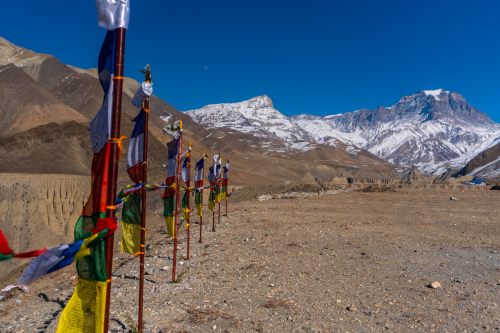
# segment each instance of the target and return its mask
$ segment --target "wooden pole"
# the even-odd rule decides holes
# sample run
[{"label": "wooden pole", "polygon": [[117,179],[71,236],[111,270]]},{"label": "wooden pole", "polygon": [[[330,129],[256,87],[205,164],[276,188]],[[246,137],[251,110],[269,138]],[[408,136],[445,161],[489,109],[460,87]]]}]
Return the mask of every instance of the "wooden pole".
[{"label": "wooden pole", "polygon": [[[122,97],[124,66],[124,56],[126,28],[116,28],[115,33],[114,67],[112,113],[110,139],[110,151],[107,202],[108,205],[106,213],[106,217],[111,218],[115,218],[116,207],[114,205],[116,201],[119,155],[118,137],[120,139],[120,130]],[[105,251],[107,282],[107,287],[103,331],[107,333],[109,325],[110,298],[111,292],[112,268],[113,255],[114,235],[112,234],[105,238]]]},{"label": "wooden pole", "polygon": [[213,210],[212,209],[213,213],[213,215],[212,222],[213,220],[212,228],[212,232],[215,232],[216,231],[215,224],[215,206]]},{"label": "wooden pole", "polygon": [[225,215],[227,218],[228,214],[228,198],[226,193],[225,204]]},{"label": "wooden pole", "polygon": [[190,181],[191,167],[191,158],[190,154],[191,148],[191,141],[189,144],[188,154],[189,154],[188,158],[189,158],[187,166],[188,172],[187,177],[186,190],[188,203],[187,201],[187,209],[188,209],[186,225],[187,239],[187,251],[186,260],[190,260],[190,244],[191,228],[190,224],[191,206],[191,201],[190,197],[191,191],[190,187],[191,179]]},{"label": "wooden pole", "polygon": [[[139,280],[138,323],[138,331],[142,333],[144,328],[143,321],[143,309],[144,287],[144,277],[145,255],[146,229],[146,211],[147,191],[144,186],[141,192],[142,199],[141,204],[141,225],[140,248],[140,269]],[[147,162],[148,158],[148,122],[150,107],[149,96],[145,95],[143,104],[144,116],[144,129],[143,166],[142,170],[143,172],[142,179],[144,184],[147,184],[147,170],[148,166]],[[149,65],[146,70],[146,82],[151,83],[149,68]]]},{"label": "wooden pole", "polygon": [[218,210],[218,224],[220,224],[221,210],[220,198],[219,197]]},{"label": "wooden pole", "polygon": [[[199,192],[200,190],[201,204],[201,214],[199,218],[200,234],[199,239],[199,243],[202,243],[203,222],[203,206],[204,186],[204,167],[202,168],[201,181],[201,188],[198,189]],[[206,155],[204,150],[203,153],[203,159],[205,159]]]},{"label": "wooden pole", "polygon": [[199,223],[200,228],[199,243],[202,243],[202,238],[203,222],[203,216],[200,216]]},{"label": "wooden pole", "polygon": [[182,120],[180,120],[180,128],[179,137],[178,150],[176,159],[177,165],[176,176],[175,201],[174,222],[175,220],[174,233],[174,242],[173,257],[172,278],[172,282],[176,282],[176,268],[177,258],[178,236],[178,218],[180,186],[180,172],[181,168],[180,157],[182,153]]}]

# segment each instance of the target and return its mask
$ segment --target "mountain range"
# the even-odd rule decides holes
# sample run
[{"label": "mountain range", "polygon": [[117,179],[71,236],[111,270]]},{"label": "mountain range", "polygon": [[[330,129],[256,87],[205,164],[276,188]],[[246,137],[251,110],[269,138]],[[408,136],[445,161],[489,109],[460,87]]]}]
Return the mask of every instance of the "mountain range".
[{"label": "mountain range", "polygon": [[439,89],[435,90],[424,90],[412,95],[403,97],[392,106],[373,109],[363,109],[335,115],[321,116],[303,114],[291,117],[287,117],[274,108],[272,101],[268,96],[259,96],[243,102],[208,105],[196,110],[190,110],[185,112],[198,123],[208,129],[224,128],[251,135],[262,140],[262,147],[275,151],[297,150],[304,151],[315,149],[319,144],[342,148],[354,156],[365,150],[400,168],[416,167],[425,173],[439,175],[461,168],[478,154],[500,143],[500,125],[473,107],[459,93]]},{"label": "mountain range", "polygon": [[[100,107],[103,95],[95,69],[83,69],[63,63],[53,56],[32,51],[0,38],[0,129],[0,173],[63,174],[89,175],[92,153],[89,141],[88,124]],[[276,183],[327,183],[337,177],[345,179],[349,177],[362,181],[397,179],[397,174],[391,165],[367,151],[351,154],[341,145],[335,146],[316,144],[310,149],[289,149],[283,145],[281,140],[225,128],[210,129],[199,124],[158,97],[153,96],[151,100],[149,155],[149,172],[151,179],[157,182],[164,181],[165,172],[166,144],[171,138],[165,130],[166,125],[180,119],[184,120],[184,143],[193,142],[193,157],[202,156],[203,151],[209,154],[220,152],[223,158],[231,160],[233,184],[248,185]],[[130,135],[134,118],[138,111],[131,101],[140,84],[133,79],[125,78],[124,85],[121,129],[123,134]],[[120,163],[121,182],[127,182],[125,163]],[[294,131],[306,136],[306,132],[295,127]],[[268,149],[267,145],[274,146],[276,150]]]},{"label": "mountain range", "polygon": [[[349,178],[353,181],[386,181],[398,179],[397,172],[415,166],[426,173],[443,174],[461,169],[476,156],[500,143],[500,126],[468,103],[460,94],[439,89],[422,91],[402,98],[392,106],[359,110],[331,116],[300,115],[288,117],[277,110],[268,96],[259,96],[243,102],[208,105],[200,109],[181,112],[155,95],[151,100],[150,145],[150,174],[160,180],[164,176],[165,144],[171,139],[164,129],[168,123],[180,119],[184,120],[186,141],[192,141],[195,154],[219,152],[233,163],[235,182],[240,184],[275,183],[317,183],[326,184]],[[102,92],[95,69],[83,69],[65,64],[50,55],[38,53],[15,45],[0,37],[0,155],[0,172],[69,174],[88,175],[90,170],[91,149],[89,143],[88,124],[102,103]],[[137,109],[130,103],[140,83],[125,77],[123,102],[122,133],[130,133]]]}]

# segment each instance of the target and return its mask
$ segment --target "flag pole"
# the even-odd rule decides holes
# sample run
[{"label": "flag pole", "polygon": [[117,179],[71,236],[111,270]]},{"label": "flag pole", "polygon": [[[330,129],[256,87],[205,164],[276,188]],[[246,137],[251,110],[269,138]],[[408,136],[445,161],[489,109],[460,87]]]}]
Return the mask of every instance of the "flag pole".
[{"label": "flag pole", "polygon": [[191,157],[190,153],[191,149],[191,142],[189,142],[189,146],[188,150],[189,158],[187,166],[188,171],[187,178],[186,190],[187,194],[187,211],[188,209],[187,216],[186,226],[187,238],[187,256],[186,260],[190,260],[190,243],[191,233],[190,229],[191,229],[190,223],[191,209],[191,202],[190,197],[191,191],[190,187],[191,179],[190,180],[191,174]]},{"label": "flag pole", "polygon": [[[113,205],[116,201],[119,156],[120,150],[119,144],[120,132],[123,81],[124,65],[124,56],[126,28],[117,28],[115,31],[115,37],[113,91],[112,112],[110,140],[110,146],[109,183],[107,197],[108,206],[106,212],[106,218],[115,218],[116,207]],[[105,249],[107,284],[104,322],[103,329],[105,333],[108,333],[111,288],[114,234],[112,233],[105,238]]]},{"label": "flag pole", "polygon": [[219,152],[220,170],[220,176],[218,180],[216,178],[216,183],[217,183],[219,188],[218,195],[218,224],[220,224],[221,206],[220,200],[221,196],[222,186],[222,181],[223,175],[222,164],[220,154],[220,150]]},{"label": "flag pole", "polygon": [[219,197],[218,210],[218,224],[220,224],[220,220],[221,210],[220,198]]},{"label": "flag pole", "polygon": [[176,163],[177,170],[176,168],[175,199],[175,204],[174,219],[175,223],[174,228],[174,241],[172,273],[172,282],[176,282],[176,267],[177,259],[178,237],[178,218],[179,202],[180,174],[181,168],[180,157],[182,153],[182,121],[180,118],[179,123],[179,137],[178,150],[176,158]]},{"label": "flag pole", "polygon": [[213,210],[212,209],[213,214],[212,223],[213,221],[212,226],[212,232],[215,232],[216,231],[215,224],[215,206]]},{"label": "flag pole", "polygon": [[[203,198],[204,190],[203,186],[200,187],[202,188],[197,190],[200,191],[201,191],[201,211],[200,209],[201,214],[199,217],[200,234],[199,237],[199,243],[202,243],[202,239],[203,221]],[[203,185],[204,179],[204,167],[202,170],[201,180],[202,178],[202,183]],[[205,159],[206,155],[205,151],[203,151],[203,159]]]},{"label": "flag pole", "polygon": [[199,223],[200,228],[199,243],[202,243],[202,232],[203,220],[203,216],[200,216]]},{"label": "flag pole", "polygon": [[[138,319],[138,332],[142,333],[144,328],[143,323],[143,310],[144,288],[144,277],[145,255],[146,229],[146,209],[147,191],[145,185],[141,192],[142,199],[141,204],[141,225],[140,248],[140,263],[139,286]],[[143,106],[144,114],[144,136],[143,159],[143,167],[142,169],[143,173],[142,178],[144,184],[147,184],[148,152],[148,121],[150,109],[150,99],[148,94],[144,94]],[[150,84],[152,83],[150,66],[148,64],[144,70],[145,78],[145,82]]]},{"label": "flag pole", "polygon": [[[225,196],[225,215],[227,218],[228,214],[228,201],[229,195],[228,197],[229,191],[229,187],[228,178],[230,177],[225,178],[226,193]],[[230,161],[226,160],[226,165],[229,169],[228,163],[229,165],[229,162]],[[230,171],[227,168],[228,172]]]}]

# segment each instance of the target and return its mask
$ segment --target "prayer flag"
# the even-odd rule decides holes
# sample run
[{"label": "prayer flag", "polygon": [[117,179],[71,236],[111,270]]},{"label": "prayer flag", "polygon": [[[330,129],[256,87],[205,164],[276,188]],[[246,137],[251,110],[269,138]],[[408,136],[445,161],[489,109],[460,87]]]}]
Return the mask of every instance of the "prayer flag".
[{"label": "prayer flag", "polygon": [[127,253],[135,255],[141,254],[140,253],[141,225],[142,215],[142,196],[138,193],[135,192],[130,194],[124,202],[122,212],[122,235],[120,245],[121,251]]},{"label": "prayer flag", "polygon": [[1,229],[0,230],[0,261],[6,260],[10,259],[14,257],[14,253],[12,249],[10,248],[7,240]]},{"label": "prayer flag", "polygon": [[104,28],[108,30],[113,30],[117,28],[128,28],[130,12],[130,7],[129,0],[96,0],[96,4],[97,8],[99,26]]},{"label": "prayer flag", "polygon": [[226,163],[222,170],[221,187],[221,199],[223,200],[227,200],[228,194],[228,179],[229,165],[229,161],[226,161]]},{"label": "prayer flag", "polygon": [[99,332],[103,332],[107,285],[106,281],[96,281],[79,278],[74,292],[68,303],[64,309],[61,315],[56,333],[76,333]]},{"label": "prayer flag", "polygon": [[114,76],[114,61],[115,31],[108,31],[102,44],[98,60],[98,71],[100,83],[104,93],[104,97],[102,105],[99,111],[90,123],[91,140],[94,153],[99,153],[108,141],[111,131],[111,117],[112,109],[114,84],[113,80]]},{"label": "prayer flag", "polygon": [[163,193],[164,205],[164,215],[167,227],[167,231],[171,237],[174,237],[175,221],[175,200],[176,192],[175,184],[177,168],[177,157],[179,149],[179,139],[174,139],[167,144],[168,149],[167,160],[167,170],[166,181],[165,183],[167,187]]},{"label": "prayer flag", "polygon": [[201,217],[202,215],[203,193],[204,173],[204,158],[202,158],[196,162],[195,169],[195,203],[197,214],[197,215]]},{"label": "prayer flag", "polygon": [[127,164],[128,168],[127,171],[131,180],[135,183],[143,182],[144,150],[144,123],[145,119],[144,115],[144,111],[142,108],[138,115],[134,120],[135,123],[132,135],[130,138],[127,156]]}]

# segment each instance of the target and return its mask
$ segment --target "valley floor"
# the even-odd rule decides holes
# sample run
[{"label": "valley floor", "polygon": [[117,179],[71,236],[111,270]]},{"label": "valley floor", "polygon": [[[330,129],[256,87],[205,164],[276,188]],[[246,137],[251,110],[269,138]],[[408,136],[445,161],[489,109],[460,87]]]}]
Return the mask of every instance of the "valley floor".
[{"label": "valley floor", "polygon": [[[500,332],[500,191],[455,191],[433,190],[380,193],[364,193],[354,192],[304,198],[243,202],[230,205],[229,217],[224,217],[215,234],[206,228],[204,245],[193,241],[191,261],[181,260],[179,268],[180,282],[173,284],[169,282],[171,263],[166,256],[171,253],[171,245],[167,249],[163,222],[159,216],[152,217],[148,239],[151,245],[147,253],[145,316],[147,332],[464,332]],[[55,332],[60,311],[71,295],[75,281],[75,273],[72,267],[58,274],[41,279],[33,284],[29,294],[17,293],[0,304],[0,332]],[[115,259],[111,315],[113,332],[128,332],[136,315],[137,277],[138,260],[119,254]],[[435,290],[426,286],[433,281],[439,281],[442,287]],[[200,226],[193,223],[193,237],[196,241]],[[183,239],[180,254],[185,255],[185,243]]]}]

